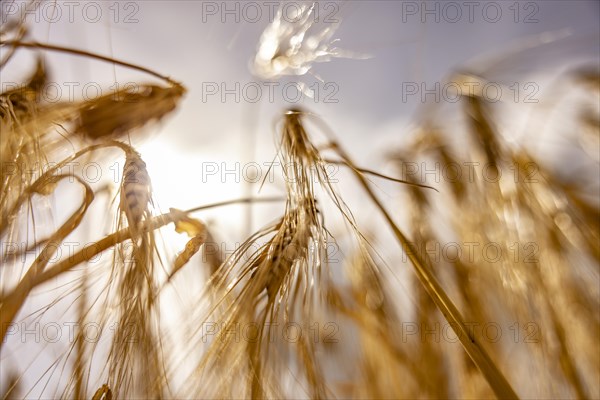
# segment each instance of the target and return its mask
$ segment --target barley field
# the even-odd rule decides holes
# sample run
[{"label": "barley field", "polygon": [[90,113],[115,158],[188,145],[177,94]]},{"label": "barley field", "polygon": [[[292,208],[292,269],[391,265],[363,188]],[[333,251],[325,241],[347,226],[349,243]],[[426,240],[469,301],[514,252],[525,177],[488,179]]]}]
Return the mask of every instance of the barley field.
[{"label": "barley field", "polygon": [[600,7],[596,1],[451,2],[433,1],[285,1],[281,2],[8,0],[0,2],[0,156],[1,168],[0,395],[5,399],[188,399],[255,398],[446,399],[453,398],[600,399]]}]

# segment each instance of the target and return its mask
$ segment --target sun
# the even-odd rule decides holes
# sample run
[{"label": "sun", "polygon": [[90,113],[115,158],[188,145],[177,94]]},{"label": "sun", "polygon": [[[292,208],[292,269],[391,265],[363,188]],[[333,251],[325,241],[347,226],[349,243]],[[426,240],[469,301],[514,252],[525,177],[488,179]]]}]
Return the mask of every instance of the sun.
[{"label": "sun", "polygon": [[[161,136],[139,147],[139,152],[146,163],[151,180],[153,195],[153,201],[156,214],[168,212],[170,208],[185,210],[224,201],[239,199],[244,197],[243,175],[236,173],[236,160],[231,159],[224,153],[212,152],[208,153],[195,150],[186,150],[169,142],[168,132],[164,132]],[[205,210],[199,217],[210,220],[221,229],[228,227],[239,227],[240,222],[243,218],[243,208],[238,206],[229,206]]]}]

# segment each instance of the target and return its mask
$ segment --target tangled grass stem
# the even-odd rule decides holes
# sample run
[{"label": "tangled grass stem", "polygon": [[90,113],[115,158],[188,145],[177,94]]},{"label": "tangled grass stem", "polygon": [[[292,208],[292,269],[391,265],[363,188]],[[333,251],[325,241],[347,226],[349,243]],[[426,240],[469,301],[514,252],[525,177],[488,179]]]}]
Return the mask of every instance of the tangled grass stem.
[{"label": "tangled grass stem", "polygon": [[[85,195],[84,200],[78,209],[74,211],[70,218],[54,233],[40,254],[35,260],[27,271],[25,275],[14,290],[8,296],[3,296],[0,300],[0,320],[1,324],[0,333],[4,344],[4,339],[9,326],[23,305],[32,289],[37,286],[37,282],[44,271],[43,271],[57,249],[53,244],[62,242],[70,233],[78,227],[94,198],[94,193],[90,186],[78,176],[74,178],[85,188]],[[62,179],[72,176],[70,175],[62,175],[57,178]]]}]

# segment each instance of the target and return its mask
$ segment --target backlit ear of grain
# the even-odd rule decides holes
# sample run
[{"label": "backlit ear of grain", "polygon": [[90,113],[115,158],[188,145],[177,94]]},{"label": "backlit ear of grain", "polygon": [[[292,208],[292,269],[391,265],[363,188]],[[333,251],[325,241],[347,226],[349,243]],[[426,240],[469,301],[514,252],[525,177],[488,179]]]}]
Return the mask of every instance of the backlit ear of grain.
[{"label": "backlit ear of grain", "polygon": [[317,211],[314,205],[314,201],[306,201],[296,209],[290,211],[284,218],[279,233],[275,237],[269,249],[269,263],[267,264],[269,271],[267,277],[266,288],[269,299],[274,299],[291,270],[295,262],[308,259],[309,247],[310,242],[318,240],[318,237],[313,233],[318,232],[318,225],[316,217]]},{"label": "backlit ear of grain", "polygon": [[123,172],[123,178],[121,186],[120,205],[120,210],[125,213],[130,229],[134,232],[139,232],[142,222],[150,216],[149,206],[151,202],[151,181],[144,162],[139,154],[132,150],[126,154],[126,160]]}]

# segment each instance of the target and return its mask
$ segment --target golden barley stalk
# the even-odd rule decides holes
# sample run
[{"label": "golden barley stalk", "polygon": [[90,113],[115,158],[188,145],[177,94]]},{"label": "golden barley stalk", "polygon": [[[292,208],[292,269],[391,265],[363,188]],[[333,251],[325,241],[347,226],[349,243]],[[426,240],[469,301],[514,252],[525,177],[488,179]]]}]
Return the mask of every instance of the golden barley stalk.
[{"label": "golden barley stalk", "polygon": [[[411,261],[420,281],[438,308],[455,330],[465,350],[484,375],[497,396],[501,398],[519,398],[512,387],[476,338],[471,335],[460,312],[442,288],[437,279],[425,265],[418,252],[398,227],[372,190],[369,184],[362,174],[357,169],[351,168],[355,176],[369,197],[380,211],[388,223],[401,246]],[[339,145],[334,144],[336,151],[345,162],[351,165],[355,165]]]},{"label": "golden barley stalk", "polygon": [[[161,87],[153,84],[129,85],[117,91],[86,102],[74,103],[62,103],[39,106],[37,118],[22,128],[27,132],[35,132],[36,137],[43,138],[46,134],[47,128],[60,122],[74,122],[76,126],[74,134],[79,133],[90,139],[115,139],[125,134],[140,128],[152,120],[159,120],[176,108],[181,97],[185,94],[186,90],[182,85],[169,78],[149,69],[115,59],[76,49],[33,42],[9,41],[0,41],[0,45],[6,45],[12,48],[20,48],[41,49],[62,52],[75,55],[88,57],[138,70],[156,77],[166,82],[169,86]],[[57,143],[43,143],[48,151],[59,147]],[[30,84],[35,81],[31,79]]]}]

